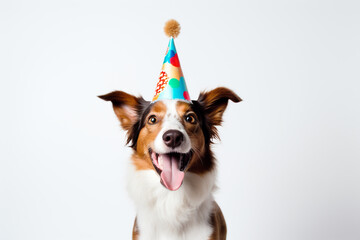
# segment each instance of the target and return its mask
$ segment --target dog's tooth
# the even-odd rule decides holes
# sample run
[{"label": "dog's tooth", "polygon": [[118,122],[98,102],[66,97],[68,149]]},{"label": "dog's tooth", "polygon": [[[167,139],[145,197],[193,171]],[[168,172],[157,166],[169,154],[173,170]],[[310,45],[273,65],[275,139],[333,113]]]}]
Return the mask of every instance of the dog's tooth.
[{"label": "dog's tooth", "polygon": [[160,156],[160,158],[158,158],[158,162],[160,167],[163,168],[163,160]]}]

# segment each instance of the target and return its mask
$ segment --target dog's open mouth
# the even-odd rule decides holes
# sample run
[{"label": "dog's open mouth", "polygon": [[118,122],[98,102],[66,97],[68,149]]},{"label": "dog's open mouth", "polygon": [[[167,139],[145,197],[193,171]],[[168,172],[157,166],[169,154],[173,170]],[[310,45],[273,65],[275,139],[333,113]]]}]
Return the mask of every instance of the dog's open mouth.
[{"label": "dog's open mouth", "polygon": [[154,167],[160,176],[161,180],[159,181],[168,189],[174,191],[180,188],[182,184],[184,177],[185,173],[184,172],[191,159],[192,153],[191,151],[187,153],[180,153],[172,152],[164,154],[159,154],[149,149],[149,153]]}]

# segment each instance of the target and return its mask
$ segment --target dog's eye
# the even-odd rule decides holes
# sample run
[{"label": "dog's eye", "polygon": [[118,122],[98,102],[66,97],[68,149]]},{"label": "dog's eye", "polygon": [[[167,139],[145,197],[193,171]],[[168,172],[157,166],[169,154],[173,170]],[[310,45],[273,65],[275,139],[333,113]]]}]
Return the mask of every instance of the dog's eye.
[{"label": "dog's eye", "polygon": [[185,116],[185,121],[189,123],[194,124],[196,123],[196,119],[194,115],[193,114],[189,114]]},{"label": "dog's eye", "polygon": [[148,123],[151,124],[155,124],[157,121],[157,119],[155,115],[151,115],[148,120]]}]

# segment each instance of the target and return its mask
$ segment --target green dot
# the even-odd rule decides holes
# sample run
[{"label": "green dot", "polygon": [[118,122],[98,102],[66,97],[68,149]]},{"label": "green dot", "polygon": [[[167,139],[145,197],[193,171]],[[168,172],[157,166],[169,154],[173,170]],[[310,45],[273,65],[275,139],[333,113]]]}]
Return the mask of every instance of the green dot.
[{"label": "green dot", "polygon": [[176,78],[172,78],[171,80],[170,78],[169,85],[173,88],[178,88],[180,85],[179,79],[178,81]]}]

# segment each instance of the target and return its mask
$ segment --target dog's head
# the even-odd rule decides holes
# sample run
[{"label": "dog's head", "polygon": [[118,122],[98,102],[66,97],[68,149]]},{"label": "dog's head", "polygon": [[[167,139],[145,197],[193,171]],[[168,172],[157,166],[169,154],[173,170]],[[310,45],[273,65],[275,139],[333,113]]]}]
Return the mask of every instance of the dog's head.
[{"label": "dog's head", "polygon": [[136,97],[121,91],[115,91],[99,97],[104,100],[112,102],[114,111],[120,122],[122,127],[127,133],[127,142],[134,149],[133,162],[138,170],[143,170],[150,169],[154,170],[159,174],[161,183],[169,190],[177,190],[181,185],[187,171],[199,174],[201,174],[211,171],[214,167],[214,160],[210,147],[213,138],[218,138],[216,126],[221,125],[223,114],[227,106],[229,100],[236,102],[240,102],[241,98],[229,89],[220,87],[208,92],[204,92],[200,94],[198,100],[191,103],[179,100],[163,100],[152,103],[146,101],[141,97]]}]

